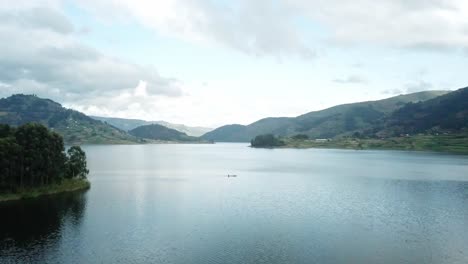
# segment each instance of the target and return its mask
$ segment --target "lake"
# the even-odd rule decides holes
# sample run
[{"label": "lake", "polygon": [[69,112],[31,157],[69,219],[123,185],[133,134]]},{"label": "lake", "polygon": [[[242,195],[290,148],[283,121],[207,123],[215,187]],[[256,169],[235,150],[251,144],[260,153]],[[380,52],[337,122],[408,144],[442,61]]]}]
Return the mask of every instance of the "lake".
[{"label": "lake", "polygon": [[[252,149],[243,144],[180,145],[85,146],[92,185],[89,191],[0,204],[0,263],[262,263],[468,263],[468,156],[418,152],[333,150],[315,149]],[[225,177],[233,173],[238,177]]]}]

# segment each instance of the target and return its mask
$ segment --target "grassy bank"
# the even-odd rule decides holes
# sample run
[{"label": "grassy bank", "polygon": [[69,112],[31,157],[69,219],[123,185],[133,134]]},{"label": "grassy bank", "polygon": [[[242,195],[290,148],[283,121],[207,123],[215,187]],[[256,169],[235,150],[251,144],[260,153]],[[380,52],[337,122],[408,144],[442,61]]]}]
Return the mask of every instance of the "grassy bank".
[{"label": "grassy bank", "polygon": [[351,138],[333,139],[329,141],[318,142],[314,140],[310,140],[284,139],[285,143],[284,148],[326,148],[349,149],[371,149],[394,150],[432,151],[453,153],[468,154],[468,134],[453,134],[451,135],[418,135],[406,137],[399,137],[383,139],[363,139]]},{"label": "grassy bank", "polygon": [[20,190],[14,193],[0,193],[0,202],[24,199],[35,198],[40,196],[56,194],[65,192],[69,192],[88,189],[90,188],[90,182],[85,179],[68,179],[61,181],[63,182],[59,184],[55,184],[34,188],[28,188]]}]

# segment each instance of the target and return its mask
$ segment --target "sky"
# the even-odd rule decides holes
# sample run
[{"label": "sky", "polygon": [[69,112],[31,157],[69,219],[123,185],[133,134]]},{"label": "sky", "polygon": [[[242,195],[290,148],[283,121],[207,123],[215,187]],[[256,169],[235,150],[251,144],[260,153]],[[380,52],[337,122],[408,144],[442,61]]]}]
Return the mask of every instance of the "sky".
[{"label": "sky", "polygon": [[352,1],[330,0],[145,0],[43,0],[0,0],[0,97],[6,97],[16,93],[33,94],[54,100],[67,107],[92,115],[150,120],[161,120],[195,126],[216,127],[227,124],[248,124],[265,117],[280,116],[294,116],[340,104],[380,99],[402,94],[428,90],[453,90],[468,86],[468,0],[358,0]]}]

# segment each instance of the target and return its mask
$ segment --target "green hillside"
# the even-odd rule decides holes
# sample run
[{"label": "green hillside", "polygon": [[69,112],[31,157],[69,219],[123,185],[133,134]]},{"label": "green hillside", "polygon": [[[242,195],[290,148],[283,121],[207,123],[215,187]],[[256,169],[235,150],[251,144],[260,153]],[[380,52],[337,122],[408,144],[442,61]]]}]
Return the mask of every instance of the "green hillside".
[{"label": "green hillside", "polygon": [[[323,139],[310,139],[305,135],[290,137],[282,137],[276,140],[284,143],[279,147],[296,148],[334,148],[357,149],[384,149],[438,151],[468,154],[468,87],[427,100],[414,103],[409,102],[391,112],[386,113],[367,125],[361,127],[361,130],[351,130],[339,137]],[[254,147],[276,147],[271,141],[261,142],[257,145],[255,140],[263,136],[258,136],[250,143]],[[366,116],[365,120],[372,120],[373,115],[371,110],[366,113],[360,112],[357,117]],[[347,113],[356,113],[355,109],[349,108]],[[377,108],[380,104],[373,104],[373,109]],[[386,108],[388,112],[392,108]]]},{"label": "green hillside", "polygon": [[16,126],[31,122],[43,124],[52,130],[62,135],[66,144],[115,144],[136,143],[141,141],[121,130],[105,123],[93,119],[80,112],[64,108],[60,104],[48,99],[43,99],[33,95],[27,95],[17,94],[9,97],[0,99],[0,123]]},{"label": "green hillside", "polygon": [[344,136],[353,134],[354,132],[370,128],[376,124],[381,119],[410,102],[422,102],[447,93],[449,91],[424,91],[405,95],[401,95],[382,100],[340,105],[320,111],[311,112],[296,118],[295,127],[290,128],[284,133],[277,133],[280,135],[290,135],[296,133],[305,134],[313,138],[332,138],[338,136]]},{"label": "green hillside", "polygon": [[230,125],[226,125],[216,129],[201,136],[202,139],[214,141],[219,142],[250,142],[249,135],[246,131],[246,126],[242,125],[234,124]]},{"label": "green hillside", "polygon": [[414,103],[409,103],[394,112],[386,118],[381,123],[371,130],[366,131],[365,134],[372,134],[372,132],[379,136],[396,136],[402,134],[407,134],[428,133],[432,134],[443,133],[456,133],[461,131],[468,130],[468,87],[422,102]]},{"label": "green hillside", "polygon": [[141,138],[151,139],[152,140],[167,141],[190,142],[196,142],[200,140],[196,137],[193,137],[179,131],[157,124],[147,125],[138,127],[129,131],[131,135]]},{"label": "green hillside", "polygon": [[305,134],[312,138],[330,138],[341,136],[351,135],[357,131],[361,131],[371,129],[374,125],[394,111],[404,106],[408,103],[425,101],[447,93],[449,91],[426,91],[405,95],[401,95],[382,100],[340,105],[319,111],[310,112],[294,118],[265,118],[246,126],[240,125],[229,125],[218,128],[202,136],[203,139],[211,140],[220,142],[224,141],[229,142],[248,142],[258,135],[267,134],[273,134],[279,136],[292,136],[296,134]]}]

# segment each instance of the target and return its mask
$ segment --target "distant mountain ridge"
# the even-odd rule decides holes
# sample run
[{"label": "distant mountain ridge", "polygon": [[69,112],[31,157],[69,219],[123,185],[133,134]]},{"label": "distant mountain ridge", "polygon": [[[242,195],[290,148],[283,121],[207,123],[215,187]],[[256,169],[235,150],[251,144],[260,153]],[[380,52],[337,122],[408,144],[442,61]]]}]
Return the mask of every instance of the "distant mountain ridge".
[{"label": "distant mountain ridge", "polygon": [[131,119],[108,117],[92,116],[90,117],[100,121],[105,122],[109,124],[125,131],[129,131],[138,127],[146,125],[157,124],[185,133],[190,136],[194,136],[198,137],[214,129],[211,128],[203,127],[196,126],[196,127],[187,126],[182,124],[175,124],[164,121],[149,121],[137,119]]},{"label": "distant mountain ridge", "polygon": [[62,107],[63,106],[49,99],[40,98],[34,95],[29,95],[17,94],[9,97],[0,99],[0,123],[16,126],[31,122],[40,123],[48,127],[62,135],[66,144],[102,144],[125,143],[138,143],[138,139],[117,128],[91,118],[80,112]]},{"label": "distant mountain ridge", "polygon": [[223,126],[205,134],[201,138],[206,140],[210,140],[220,142],[248,142],[258,135],[265,134],[273,134],[279,136],[291,136],[297,134],[305,134],[312,138],[329,138],[340,136],[350,135],[357,131],[369,130],[377,123],[385,117],[389,115],[393,112],[409,103],[423,102],[451,92],[449,91],[424,91],[421,92],[397,96],[381,100],[355,103],[335,106],[324,110],[310,112],[296,117],[291,117],[265,118],[246,126],[236,124]]},{"label": "distant mountain ridge", "polygon": [[233,142],[248,142],[258,135],[271,134],[278,136],[290,137],[296,135],[306,135],[311,138],[334,138],[359,135],[382,138],[396,136],[403,134],[426,133],[432,134],[443,133],[457,133],[461,131],[468,132],[468,87],[453,91],[429,91],[397,96],[381,100],[339,105],[323,110],[310,112],[296,117],[287,117],[265,118],[246,126],[235,124],[223,126],[207,133],[198,138],[160,124],[139,125],[148,121],[141,120],[102,118],[106,120],[122,121],[122,126],[138,126],[130,130],[130,134],[106,121],[102,122],[89,117],[80,112],[65,108],[50,99],[43,99],[33,95],[25,95],[19,94],[0,99],[0,123],[17,126],[30,122],[42,123],[63,136],[66,144],[101,144],[134,143],[149,142],[142,138],[166,141],[198,142],[202,141]]}]

